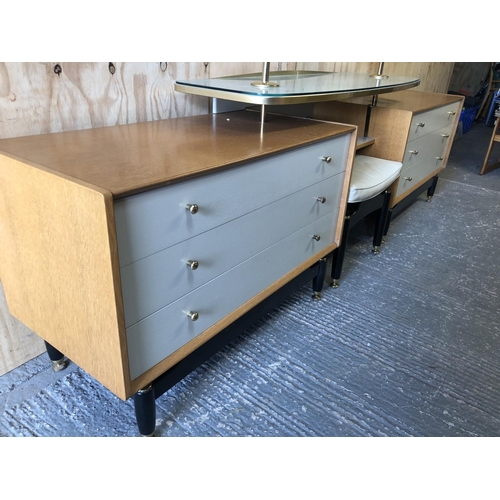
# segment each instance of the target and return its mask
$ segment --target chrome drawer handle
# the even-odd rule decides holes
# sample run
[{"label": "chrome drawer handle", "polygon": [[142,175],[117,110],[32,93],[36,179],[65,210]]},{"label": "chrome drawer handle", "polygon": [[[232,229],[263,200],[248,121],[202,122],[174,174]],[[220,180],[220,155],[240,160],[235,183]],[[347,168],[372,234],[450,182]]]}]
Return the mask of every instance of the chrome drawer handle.
[{"label": "chrome drawer handle", "polygon": [[330,163],[332,159],[331,156],[323,156],[322,159],[322,161],[325,161],[326,163]]},{"label": "chrome drawer handle", "polygon": [[405,177],[404,179],[408,181],[412,181],[413,180],[412,177]]},{"label": "chrome drawer handle", "polygon": [[454,111],[448,111],[447,113],[453,116],[454,115],[457,113]]},{"label": "chrome drawer handle", "polygon": [[441,156],[439,156],[435,158],[438,160],[442,160],[445,158]]},{"label": "chrome drawer handle", "polygon": [[409,150],[410,154],[416,155],[418,154],[418,150],[410,150],[410,152]]},{"label": "chrome drawer handle", "polygon": [[194,271],[195,270],[199,267],[199,262],[195,260],[189,260],[185,263],[190,267],[190,269]]},{"label": "chrome drawer handle", "polygon": [[313,239],[316,241],[320,241],[321,238],[320,235],[313,235],[312,238]]},{"label": "chrome drawer handle", "polygon": [[188,313],[187,311],[187,315],[192,321],[196,321],[199,317],[199,314],[197,312],[193,312],[189,311]]},{"label": "chrome drawer handle", "polygon": [[425,125],[426,124],[422,122],[418,122],[420,123],[417,123],[417,127],[422,127],[422,129]]},{"label": "chrome drawer handle", "polygon": [[326,198],[324,197],[319,197],[318,196],[317,201],[323,204],[326,202]]},{"label": "chrome drawer handle", "polygon": [[188,204],[187,203],[186,208],[191,214],[195,214],[197,213],[199,208],[197,204]]},{"label": "chrome drawer handle", "polygon": [[441,136],[445,138],[449,138],[450,136],[450,134],[441,134]]}]

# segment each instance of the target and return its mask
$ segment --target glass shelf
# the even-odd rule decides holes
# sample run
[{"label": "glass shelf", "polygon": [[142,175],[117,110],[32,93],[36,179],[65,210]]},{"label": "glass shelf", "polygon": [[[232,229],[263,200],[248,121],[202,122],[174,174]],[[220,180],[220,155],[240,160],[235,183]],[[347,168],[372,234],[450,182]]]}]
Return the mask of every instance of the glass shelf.
[{"label": "glass shelf", "polygon": [[419,78],[400,76],[377,77],[373,75],[358,73],[339,73],[308,71],[281,71],[269,73],[269,81],[279,85],[262,88],[251,84],[258,81],[262,78],[262,74],[258,73],[219,78],[190,80],[179,80],[175,82],[175,90],[185,93],[252,104],[269,105],[310,103],[370,95],[376,95],[391,92],[404,90],[420,85]]}]

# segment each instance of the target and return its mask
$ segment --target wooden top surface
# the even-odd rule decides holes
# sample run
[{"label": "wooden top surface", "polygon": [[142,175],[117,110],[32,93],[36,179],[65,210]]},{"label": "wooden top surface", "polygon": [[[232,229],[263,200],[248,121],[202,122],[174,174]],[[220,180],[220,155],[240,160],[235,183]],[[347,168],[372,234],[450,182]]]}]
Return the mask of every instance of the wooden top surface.
[{"label": "wooden top surface", "polygon": [[[417,113],[425,111],[448,104],[461,101],[465,97],[458,95],[424,92],[413,90],[415,91],[404,91],[385,94],[378,96],[377,107],[411,111]],[[371,105],[372,98],[365,98],[353,99],[348,102],[359,104]]]},{"label": "wooden top surface", "polygon": [[353,131],[352,126],[270,115],[261,135],[260,114],[251,112],[220,113],[117,126],[23,137],[0,140],[0,151],[111,192],[114,198],[118,198],[219,168],[274,154],[320,140]]}]

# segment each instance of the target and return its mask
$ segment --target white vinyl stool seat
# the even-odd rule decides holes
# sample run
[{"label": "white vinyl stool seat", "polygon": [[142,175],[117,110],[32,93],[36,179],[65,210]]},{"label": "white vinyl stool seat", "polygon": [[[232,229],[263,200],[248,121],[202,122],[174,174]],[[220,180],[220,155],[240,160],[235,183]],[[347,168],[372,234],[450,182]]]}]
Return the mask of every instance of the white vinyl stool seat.
[{"label": "white vinyl stool seat", "polygon": [[399,177],[402,167],[402,163],[394,161],[361,155],[356,155],[354,159],[348,201],[348,203],[357,203],[365,201],[378,195],[386,189]]},{"label": "white vinyl stool seat", "polygon": [[389,208],[391,193],[388,189],[399,176],[402,168],[402,163],[394,161],[361,155],[356,155],[354,159],[347,206],[342,237],[340,245],[332,254],[332,265],[331,272],[332,282],[331,286],[337,288],[340,277],[350,229],[367,216],[372,214],[376,215],[375,227],[373,239],[373,253],[379,253],[379,249],[384,237],[387,233],[391,217]]}]

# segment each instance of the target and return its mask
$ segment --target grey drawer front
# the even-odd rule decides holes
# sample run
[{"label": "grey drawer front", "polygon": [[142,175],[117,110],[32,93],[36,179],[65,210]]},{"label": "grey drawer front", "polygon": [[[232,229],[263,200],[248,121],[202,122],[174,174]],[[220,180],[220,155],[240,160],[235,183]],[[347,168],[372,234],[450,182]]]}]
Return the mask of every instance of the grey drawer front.
[{"label": "grey drawer front", "polygon": [[[330,178],[217,227],[131,264],[122,268],[121,273],[126,327],[130,326],[214,278],[328,213],[339,209],[344,176],[341,172]],[[196,260],[200,264],[196,270],[191,270],[187,264],[187,260]],[[327,199],[324,203],[317,202],[317,198],[323,196]]]},{"label": "grey drawer front", "polygon": [[[134,379],[177,350],[270,285],[333,242],[335,234],[338,212],[334,211],[277,243],[188,294],[126,330],[131,379]],[[198,312],[199,319],[193,322],[186,316],[189,311]],[[319,242],[311,238],[313,234],[322,236]]]},{"label": "grey drawer front", "polygon": [[[425,158],[430,157],[441,156],[452,139],[451,136],[453,129],[453,125],[451,124],[412,142],[407,144],[403,164],[402,171],[420,162]],[[414,154],[410,151],[417,151],[419,154]]]},{"label": "grey drawer front", "polygon": [[[415,140],[443,127],[454,124],[460,103],[453,103],[421,113],[415,114],[413,117],[408,138],[408,142]],[[423,127],[418,125],[419,122],[425,124]]]},{"label": "grey drawer front", "polygon": [[[405,169],[401,174],[398,182],[398,186],[396,192],[396,198],[407,192],[411,192],[416,185],[422,180],[429,175],[440,170],[442,166],[442,161],[432,157],[427,157],[427,158]],[[411,180],[407,179],[411,177]]]},{"label": "grey drawer front", "polygon": [[[118,200],[114,204],[120,264],[122,267],[222,224],[345,170],[350,138],[348,134],[264,159],[252,162],[243,165]],[[188,204],[198,204],[199,212],[193,216],[184,208]],[[321,160],[322,156],[331,156],[331,164]]]}]

